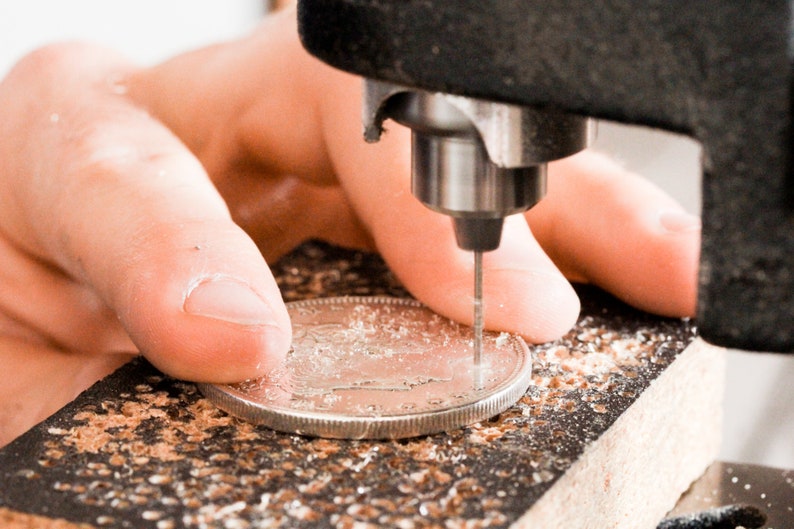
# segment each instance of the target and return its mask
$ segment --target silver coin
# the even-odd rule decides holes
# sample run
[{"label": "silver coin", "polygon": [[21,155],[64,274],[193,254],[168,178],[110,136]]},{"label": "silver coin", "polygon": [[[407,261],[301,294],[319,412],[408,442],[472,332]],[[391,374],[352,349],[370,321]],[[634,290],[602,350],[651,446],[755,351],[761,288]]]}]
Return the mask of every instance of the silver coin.
[{"label": "silver coin", "polygon": [[283,363],[265,376],[236,384],[224,385],[199,384],[201,391],[220,408],[235,416],[288,433],[334,438],[363,439],[395,439],[447,431],[486,419],[507,409],[524,394],[531,381],[531,358],[525,342],[516,335],[488,332],[483,335],[482,366],[475,368],[472,354],[473,334],[471,329],[438,315],[415,300],[386,297],[341,297],[287,303],[293,326],[293,345]]}]

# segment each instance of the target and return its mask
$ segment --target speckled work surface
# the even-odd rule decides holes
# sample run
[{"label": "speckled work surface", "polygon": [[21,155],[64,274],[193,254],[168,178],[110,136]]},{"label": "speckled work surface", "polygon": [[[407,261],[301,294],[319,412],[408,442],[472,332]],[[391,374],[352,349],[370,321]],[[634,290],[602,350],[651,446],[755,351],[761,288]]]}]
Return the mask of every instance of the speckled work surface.
[{"label": "speckled work surface", "polygon": [[[231,418],[206,401],[193,385],[163,376],[142,360],[134,361],[81,395],[74,403],[0,451],[0,508],[64,519],[93,527],[167,528],[326,527],[474,528],[507,526],[526,511],[581,454],[588,443],[598,438],[693,339],[694,329],[686,322],[655,318],[637,312],[594,289],[582,288],[583,314],[577,326],[559,341],[534,348],[534,384],[515,406],[489,421],[445,434],[392,442],[322,440],[281,434]],[[298,249],[275,267],[286,300],[333,295],[406,294],[377,257],[311,243]]]}]

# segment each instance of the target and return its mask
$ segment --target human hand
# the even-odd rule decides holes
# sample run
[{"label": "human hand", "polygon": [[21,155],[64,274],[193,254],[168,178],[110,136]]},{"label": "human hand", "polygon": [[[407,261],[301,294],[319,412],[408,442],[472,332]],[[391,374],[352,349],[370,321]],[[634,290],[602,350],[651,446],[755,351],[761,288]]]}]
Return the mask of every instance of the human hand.
[{"label": "human hand", "polygon": [[[24,59],[0,85],[0,172],[5,184],[0,191],[0,260],[0,363],[9,375],[0,385],[0,446],[60,407],[88,385],[140,352],[164,372],[185,379],[218,382],[241,380],[263,372],[283,357],[291,340],[288,317],[267,264],[307,238],[378,250],[408,289],[436,311],[463,322],[471,322],[472,255],[457,248],[448,218],[426,209],[409,193],[409,132],[393,124],[378,145],[367,145],[361,140],[359,80],[323,65],[302,52],[295,33],[293,11],[273,16],[251,37],[181,56],[153,68],[139,69],[110,52],[82,45],[51,46]],[[580,306],[567,278],[595,282],[641,308],[668,315],[691,315],[694,311],[698,224],[661,192],[597,154],[581,154],[551,167],[549,196],[526,215],[508,218],[501,248],[485,256],[486,326],[517,332],[536,342],[554,339],[574,324]]]}]

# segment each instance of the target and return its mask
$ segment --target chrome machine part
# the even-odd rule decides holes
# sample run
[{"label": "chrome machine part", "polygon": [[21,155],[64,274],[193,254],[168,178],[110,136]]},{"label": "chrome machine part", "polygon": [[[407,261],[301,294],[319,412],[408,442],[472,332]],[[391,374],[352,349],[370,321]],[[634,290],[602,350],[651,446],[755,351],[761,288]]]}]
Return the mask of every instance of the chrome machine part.
[{"label": "chrome machine part", "polygon": [[504,217],[529,209],[544,196],[546,187],[546,162],[573,154],[586,147],[593,132],[588,119],[572,115],[407,88],[368,79],[365,83],[364,115],[365,137],[368,141],[377,141],[381,134],[383,120],[390,118],[412,129],[412,192],[427,207],[453,217],[458,245],[465,250],[490,251],[499,247]]}]

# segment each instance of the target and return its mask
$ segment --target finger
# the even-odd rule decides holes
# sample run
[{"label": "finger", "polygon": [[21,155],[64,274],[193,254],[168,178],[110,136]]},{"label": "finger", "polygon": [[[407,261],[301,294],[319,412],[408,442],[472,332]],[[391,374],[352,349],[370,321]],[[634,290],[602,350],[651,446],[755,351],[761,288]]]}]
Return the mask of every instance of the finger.
[{"label": "finger", "polygon": [[623,169],[604,156],[589,151],[551,165],[548,196],[526,215],[541,245],[570,277],[586,280],[603,287],[634,306],[656,313],[669,316],[691,316],[695,312],[697,267],[699,252],[700,221],[688,213],[669,196],[648,181]]},{"label": "finger", "polygon": [[[265,262],[252,240],[232,221],[225,205],[199,163],[171,132],[115,94],[87,89],[83,79],[94,79],[90,87],[103,86],[107,75],[122,70],[117,59],[80,46],[44,52],[32,66],[37,76],[46,72],[52,82],[38,85],[44,91],[27,100],[51,102],[54,110],[32,116],[26,135],[17,134],[16,151],[1,153],[10,158],[37,162],[35,182],[30,179],[31,169],[22,161],[12,167],[13,191],[2,204],[11,215],[3,219],[7,233],[17,234],[16,244],[41,259],[54,263],[71,276],[95,289],[101,299],[116,312],[136,345],[157,367],[177,377],[218,382],[245,379],[271,366],[285,354],[290,341],[290,324],[276,285]],[[9,123],[24,123],[20,115]],[[57,111],[58,120],[48,119]]]}]

